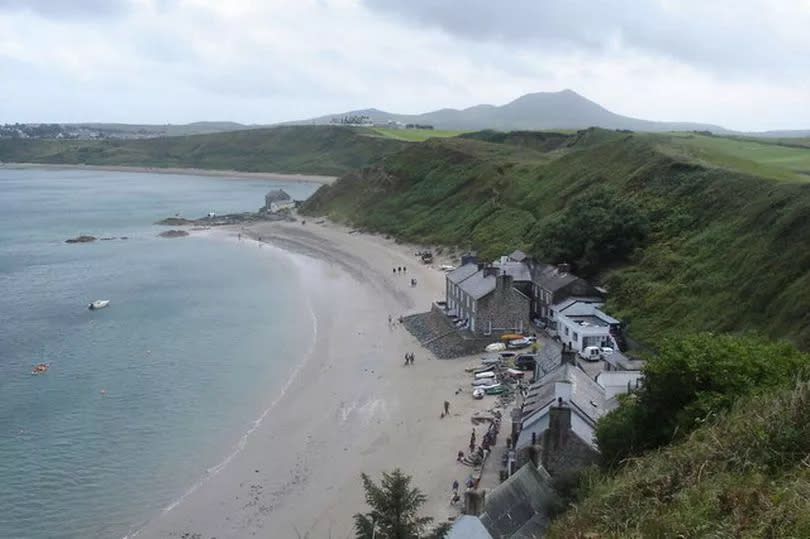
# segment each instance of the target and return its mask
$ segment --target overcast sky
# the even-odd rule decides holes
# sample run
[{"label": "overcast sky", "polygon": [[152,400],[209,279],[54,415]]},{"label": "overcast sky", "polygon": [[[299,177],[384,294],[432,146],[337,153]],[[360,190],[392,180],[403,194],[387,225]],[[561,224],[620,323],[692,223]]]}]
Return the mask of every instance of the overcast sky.
[{"label": "overcast sky", "polygon": [[481,103],[503,104],[525,93],[570,88],[617,113],[652,120],[701,121],[741,130],[810,129],[810,0],[263,0],[0,0],[0,122],[76,122],[183,123],[200,120],[231,120],[246,123],[272,123],[367,107],[412,114],[445,107],[461,108]]}]

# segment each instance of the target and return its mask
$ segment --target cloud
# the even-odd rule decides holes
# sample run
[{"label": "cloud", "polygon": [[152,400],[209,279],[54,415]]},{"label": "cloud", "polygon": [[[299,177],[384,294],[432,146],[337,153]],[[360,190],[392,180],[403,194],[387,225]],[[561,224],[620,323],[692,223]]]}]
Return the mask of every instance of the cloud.
[{"label": "cloud", "polygon": [[536,47],[545,53],[577,50],[596,55],[614,54],[622,50],[635,50],[642,53],[671,58],[696,66],[732,74],[766,72],[770,75],[788,75],[807,70],[810,46],[810,6],[805,1],[767,0],[719,0],[708,2],[704,0],[655,0],[640,2],[633,0],[602,0],[598,2],[583,0],[466,0],[463,4],[425,0],[363,0],[368,7],[382,13],[396,16],[416,26],[432,26],[469,41],[486,41]]},{"label": "cloud", "polygon": [[0,122],[101,121],[175,123],[224,118],[247,123],[273,123],[371,107],[402,113],[417,113],[446,107],[461,108],[483,103],[503,104],[525,93],[571,88],[617,113],[655,120],[701,121],[739,129],[810,127],[810,55],[794,51],[807,45],[804,27],[809,4],[802,8],[776,2],[761,14],[744,5],[728,16],[726,0],[706,6],[662,0],[643,6],[612,0],[587,5],[581,0],[486,2],[479,1],[375,0],[105,0],[46,1],[0,0]]},{"label": "cloud", "polygon": [[30,11],[42,16],[50,18],[68,19],[103,18],[122,14],[128,11],[132,6],[132,2],[128,0],[0,0],[0,11]]}]

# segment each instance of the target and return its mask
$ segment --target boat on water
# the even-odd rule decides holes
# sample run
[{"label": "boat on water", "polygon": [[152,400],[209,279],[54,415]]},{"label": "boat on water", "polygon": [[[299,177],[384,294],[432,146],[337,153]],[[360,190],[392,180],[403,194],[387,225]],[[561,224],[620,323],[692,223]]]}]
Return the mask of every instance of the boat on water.
[{"label": "boat on water", "polygon": [[108,306],[110,302],[110,300],[96,300],[88,304],[88,309],[91,310],[98,310],[104,308]]}]

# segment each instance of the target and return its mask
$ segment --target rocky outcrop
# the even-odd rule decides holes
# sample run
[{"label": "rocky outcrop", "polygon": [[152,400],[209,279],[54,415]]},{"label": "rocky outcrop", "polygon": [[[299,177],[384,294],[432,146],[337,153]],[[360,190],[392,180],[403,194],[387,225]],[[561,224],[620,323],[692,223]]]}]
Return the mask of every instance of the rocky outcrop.
[{"label": "rocky outcrop", "polygon": [[86,243],[96,241],[94,240],[98,239],[93,236],[85,235],[80,235],[79,237],[72,238],[65,240],[65,243]]},{"label": "rocky outcrop", "polygon": [[171,229],[173,230],[164,231],[158,234],[158,236],[166,238],[175,238],[189,236],[189,232],[182,230]]},{"label": "rocky outcrop", "polygon": [[190,219],[175,217],[170,217],[157,222],[154,224],[168,226],[186,226],[205,227],[229,225],[244,224],[266,221],[295,221],[296,219],[287,212],[281,213],[249,212],[235,214],[215,215],[204,217],[197,219]]},{"label": "rocky outcrop", "polygon": [[192,220],[184,218],[176,217],[170,217],[154,223],[158,225],[175,226],[183,226],[196,224],[196,220]]}]

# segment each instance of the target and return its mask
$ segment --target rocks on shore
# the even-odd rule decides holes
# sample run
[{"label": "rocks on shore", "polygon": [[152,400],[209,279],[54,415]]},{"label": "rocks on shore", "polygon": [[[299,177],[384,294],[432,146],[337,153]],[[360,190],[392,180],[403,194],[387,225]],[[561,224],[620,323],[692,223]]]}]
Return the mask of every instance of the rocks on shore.
[{"label": "rocks on shore", "polygon": [[76,237],[65,240],[65,243],[86,243],[95,241],[97,238],[93,236],[85,235],[81,235]]},{"label": "rocks on shore", "polygon": [[158,234],[158,236],[166,238],[175,238],[189,236],[189,232],[182,230],[173,229],[171,230],[165,231]]},{"label": "rocks on shore", "polygon": [[186,226],[205,227],[244,224],[249,224],[257,222],[276,221],[287,221],[294,222],[297,220],[288,213],[281,213],[275,214],[263,212],[245,212],[235,214],[215,215],[204,217],[197,219],[189,219],[178,217],[170,217],[157,222],[154,224],[166,226]]},{"label": "rocks on shore", "polygon": [[183,226],[196,224],[196,220],[192,220],[184,218],[178,217],[170,217],[154,223],[158,225],[175,226]]}]

